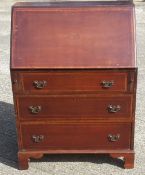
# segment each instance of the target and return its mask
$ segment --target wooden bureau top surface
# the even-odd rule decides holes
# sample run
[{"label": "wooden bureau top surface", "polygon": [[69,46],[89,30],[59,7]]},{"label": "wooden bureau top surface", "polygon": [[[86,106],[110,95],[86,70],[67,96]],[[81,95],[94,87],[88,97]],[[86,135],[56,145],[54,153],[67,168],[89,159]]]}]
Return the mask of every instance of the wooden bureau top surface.
[{"label": "wooden bureau top surface", "polygon": [[134,6],[128,3],[121,4],[113,2],[109,3],[101,3],[90,2],[82,3],[78,2],[63,3],[18,3],[13,6],[12,18],[11,53],[11,69],[24,69],[69,68],[131,68],[136,67],[135,55],[134,20]]}]

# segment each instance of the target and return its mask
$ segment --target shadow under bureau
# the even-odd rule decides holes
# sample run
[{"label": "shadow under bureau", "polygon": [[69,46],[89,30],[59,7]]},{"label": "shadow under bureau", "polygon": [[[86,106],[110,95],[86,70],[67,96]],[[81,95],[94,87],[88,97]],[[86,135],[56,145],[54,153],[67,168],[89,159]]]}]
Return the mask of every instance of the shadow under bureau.
[{"label": "shadow under bureau", "polygon": [[134,8],[133,4],[126,2],[63,2],[59,3],[16,3],[12,9],[11,53],[11,73],[12,85],[16,115],[16,122],[18,138],[18,145],[19,149],[18,153],[19,169],[28,169],[28,158],[41,158],[43,154],[80,153],[108,154],[115,158],[124,157],[124,168],[134,168],[134,135],[135,113],[136,86],[137,74],[135,49]]}]

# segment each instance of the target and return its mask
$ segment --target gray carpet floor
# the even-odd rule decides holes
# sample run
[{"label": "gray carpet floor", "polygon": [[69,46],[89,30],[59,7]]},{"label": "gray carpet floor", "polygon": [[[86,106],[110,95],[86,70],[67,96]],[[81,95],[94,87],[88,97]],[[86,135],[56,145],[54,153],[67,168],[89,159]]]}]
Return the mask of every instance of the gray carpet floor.
[{"label": "gray carpet floor", "polygon": [[135,168],[131,170],[123,169],[122,166],[122,162],[119,160],[115,160],[104,155],[98,155],[100,156],[92,155],[53,155],[49,155],[45,156],[40,160],[32,160],[29,164],[29,170],[21,171],[17,170],[17,147],[15,123],[15,119],[12,94],[11,88],[9,67],[10,51],[10,25],[11,5],[17,0],[0,0],[0,175],[53,175],[102,175],[100,174],[109,175],[145,175],[145,2],[140,2],[136,3],[137,37],[137,59],[139,71],[138,72],[137,104],[136,115],[135,140],[135,152],[136,150]]}]

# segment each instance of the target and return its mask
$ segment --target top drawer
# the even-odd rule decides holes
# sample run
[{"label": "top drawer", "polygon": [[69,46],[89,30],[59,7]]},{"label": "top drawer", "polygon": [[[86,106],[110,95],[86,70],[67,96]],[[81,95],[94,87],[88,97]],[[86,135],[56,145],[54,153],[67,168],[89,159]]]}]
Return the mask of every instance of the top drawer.
[{"label": "top drawer", "polygon": [[70,71],[46,71],[34,72],[26,71],[14,72],[12,75],[13,88],[14,92],[22,92],[26,94],[42,94],[71,92],[75,93],[94,92],[92,93],[99,92],[126,92],[130,91],[130,93],[133,89],[134,81],[134,72],[120,71],[80,71],[76,70],[72,71],[68,70]]}]

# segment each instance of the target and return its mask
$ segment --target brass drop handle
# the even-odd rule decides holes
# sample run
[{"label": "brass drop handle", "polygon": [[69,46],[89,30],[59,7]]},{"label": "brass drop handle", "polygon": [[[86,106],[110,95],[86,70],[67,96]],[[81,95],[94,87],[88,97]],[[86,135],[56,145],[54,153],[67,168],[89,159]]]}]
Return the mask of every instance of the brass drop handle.
[{"label": "brass drop handle", "polygon": [[115,113],[121,110],[121,106],[119,105],[109,105],[107,108],[109,113]]},{"label": "brass drop handle", "polygon": [[44,135],[32,135],[32,141],[36,143],[42,142],[44,139]]},{"label": "brass drop handle", "polygon": [[109,134],[108,137],[109,141],[114,142],[118,141],[120,138],[120,134],[116,134],[116,135]]},{"label": "brass drop handle", "polygon": [[29,109],[32,114],[38,114],[42,109],[42,107],[40,106],[29,106]]},{"label": "brass drop handle", "polygon": [[33,82],[33,86],[37,89],[42,89],[47,86],[47,81],[44,80],[40,81],[36,80],[34,81]]},{"label": "brass drop handle", "polygon": [[113,80],[109,81],[103,80],[101,83],[102,88],[110,88],[114,85],[114,81]]}]

